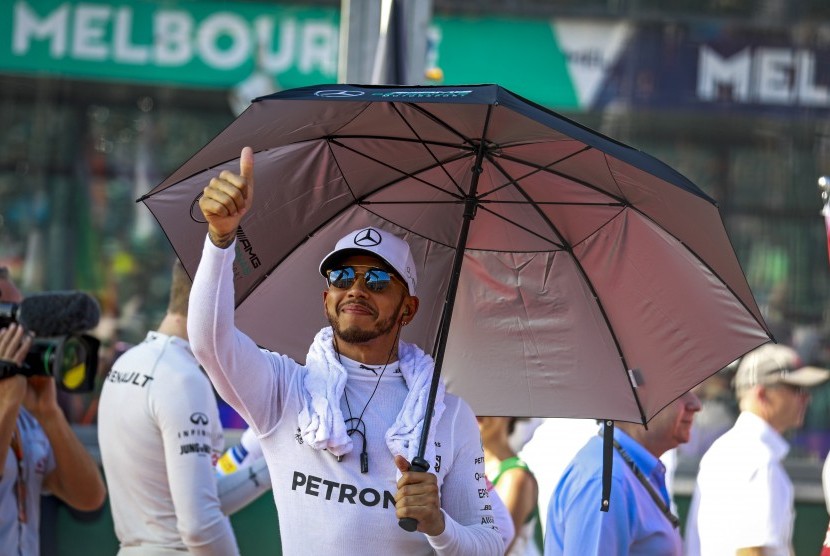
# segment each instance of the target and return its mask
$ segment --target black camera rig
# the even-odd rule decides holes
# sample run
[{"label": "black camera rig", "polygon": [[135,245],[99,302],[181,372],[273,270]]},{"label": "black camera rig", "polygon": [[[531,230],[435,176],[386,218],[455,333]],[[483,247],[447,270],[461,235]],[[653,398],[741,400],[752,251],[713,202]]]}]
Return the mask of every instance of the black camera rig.
[{"label": "black camera rig", "polygon": [[93,391],[97,369],[100,340],[83,332],[97,326],[101,310],[93,297],[81,292],[54,292],[29,296],[20,303],[0,303],[0,329],[16,322],[23,325],[25,329],[34,333],[32,344],[23,364],[19,367],[10,362],[0,362],[0,377],[21,374],[27,376],[41,375],[54,377],[60,389],[69,392],[80,393]]}]

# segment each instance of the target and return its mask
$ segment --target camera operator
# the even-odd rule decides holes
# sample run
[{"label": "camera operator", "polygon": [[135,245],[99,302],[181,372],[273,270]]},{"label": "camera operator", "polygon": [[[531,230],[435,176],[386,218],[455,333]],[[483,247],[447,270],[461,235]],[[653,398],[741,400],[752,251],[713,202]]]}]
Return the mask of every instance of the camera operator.
[{"label": "camera operator", "polygon": [[[53,494],[75,509],[83,511],[92,511],[102,507],[107,492],[101,475],[96,464],[72,430],[57,402],[55,379],[47,376],[27,377],[17,374],[32,344],[33,335],[16,322],[0,330],[0,380],[0,447],[6,454],[0,482],[0,546],[3,550],[20,554],[39,554],[40,497],[45,491]],[[11,280],[5,267],[0,267],[0,302],[20,303],[22,296]]]}]

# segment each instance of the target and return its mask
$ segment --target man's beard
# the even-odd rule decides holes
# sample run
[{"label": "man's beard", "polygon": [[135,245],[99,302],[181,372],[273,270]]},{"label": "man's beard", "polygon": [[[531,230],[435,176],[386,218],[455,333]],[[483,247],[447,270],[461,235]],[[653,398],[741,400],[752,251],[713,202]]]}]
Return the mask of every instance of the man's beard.
[{"label": "man's beard", "polygon": [[397,323],[396,317],[404,301],[403,297],[396,309],[388,319],[378,322],[373,329],[362,329],[356,326],[352,326],[344,329],[340,325],[336,316],[331,313],[331,311],[327,311],[327,319],[332,328],[336,338],[346,343],[357,344],[365,343],[387,334],[392,331]]}]

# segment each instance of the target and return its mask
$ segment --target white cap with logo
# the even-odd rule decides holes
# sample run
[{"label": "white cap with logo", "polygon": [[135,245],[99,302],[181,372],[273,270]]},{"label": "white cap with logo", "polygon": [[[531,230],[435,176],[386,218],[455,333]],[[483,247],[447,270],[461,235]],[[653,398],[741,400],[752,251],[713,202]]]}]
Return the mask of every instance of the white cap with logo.
[{"label": "white cap with logo", "polygon": [[335,246],[334,250],[324,257],[319,266],[320,273],[324,276],[335,259],[341,258],[353,253],[368,253],[381,259],[399,275],[406,283],[410,295],[415,296],[415,288],[417,281],[416,267],[408,243],[395,235],[377,228],[370,227],[353,231],[339,240]]}]

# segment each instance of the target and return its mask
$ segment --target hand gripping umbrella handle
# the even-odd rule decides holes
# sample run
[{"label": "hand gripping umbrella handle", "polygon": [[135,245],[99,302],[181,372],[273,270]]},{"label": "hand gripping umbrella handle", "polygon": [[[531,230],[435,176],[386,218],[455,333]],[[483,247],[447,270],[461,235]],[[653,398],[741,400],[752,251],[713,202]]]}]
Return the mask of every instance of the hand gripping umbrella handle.
[{"label": "hand gripping umbrella handle", "polygon": [[[416,456],[412,461],[410,465],[410,470],[420,472],[425,472],[429,470],[430,465],[424,458]],[[400,518],[398,523],[401,528],[409,532],[413,532],[417,530],[418,522],[416,519],[410,517]]]}]

